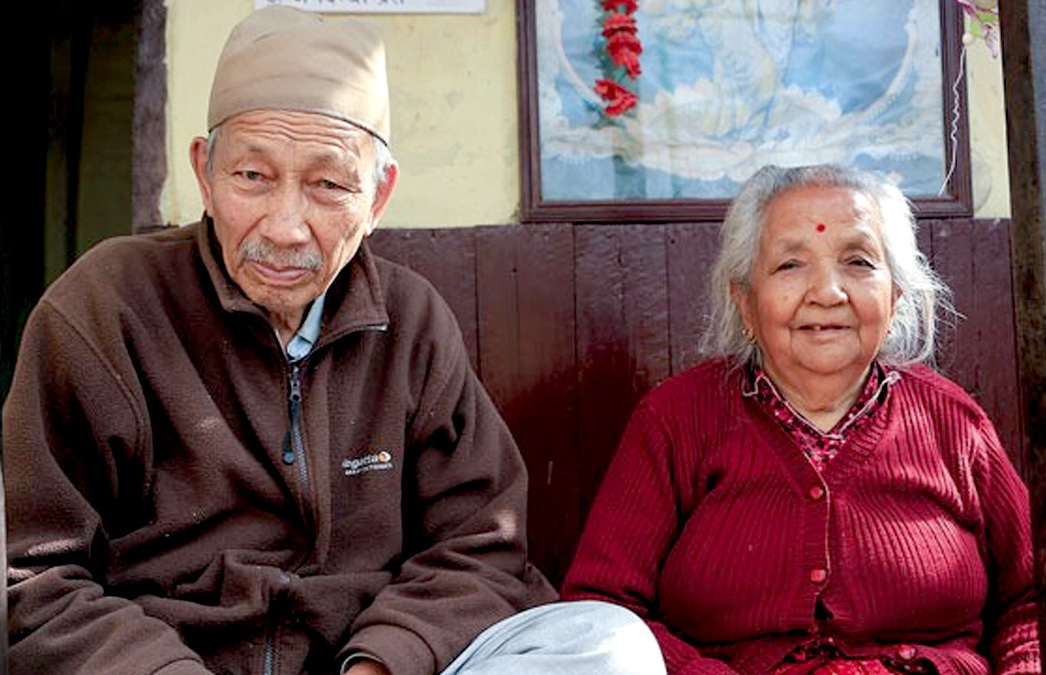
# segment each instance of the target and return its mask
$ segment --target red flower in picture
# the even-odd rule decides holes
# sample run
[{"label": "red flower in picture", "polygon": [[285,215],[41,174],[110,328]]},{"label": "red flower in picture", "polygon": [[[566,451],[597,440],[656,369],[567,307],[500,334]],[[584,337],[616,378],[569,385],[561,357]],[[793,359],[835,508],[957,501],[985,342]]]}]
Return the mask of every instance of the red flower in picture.
[{"label": "red flower in picture", "polygon": [[633,81],[641,74],[640,59],[643,49],[639,38],[636,18],[632,15],[638,10],[638,0],[596,0],[601,3],[604,14],[600,29],[605,42],[604,51],[600,58],[605,77],[596,81],[595,91],[606,103],[604,110],[606,115],[611,117],[620,115],[637,106],[638,97],[624,82]]},{"label": "red flower in picture", "polygon": [[603,26],[602,35],[608,38],[617,33],[628,33],[634,36],[637,32],[635,17],[628,14],[613,13],[606,16]]},{"label": "red flower in picture", "polygon": [[602,98],[608,102],[607,106],[605,110],[608,116],[616,116],[624,113],[636,105],[638,99],[634,94],[615,82],[605,79],[596,80],[595,89],[596,93]]},{"label": "red flower in picture", "polygon": [[639,40],[635,35],[623,32],[619,32],[611,35],[608,40],[606,49],[611,58],[616,65],[624,67],[631,78],[635,79],[641,72],[639,60],[639,56],[642,52],[642,46]]},{"label": "red flower in picture", "polygon": [[623,13],[632,14],[638,9],[638,0],[603,0],[603,10],[610,12],[617,12],[620,6],[624,5]]}]

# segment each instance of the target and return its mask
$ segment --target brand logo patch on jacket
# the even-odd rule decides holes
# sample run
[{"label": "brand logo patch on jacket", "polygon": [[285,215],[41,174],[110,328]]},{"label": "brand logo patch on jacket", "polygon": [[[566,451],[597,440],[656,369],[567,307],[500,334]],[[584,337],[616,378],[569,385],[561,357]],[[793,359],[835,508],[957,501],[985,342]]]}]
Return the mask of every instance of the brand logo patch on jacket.
[{"label": "brand logo patch on jacket", "polygon": [[384,450],[380,451],[363,455],[356,458],[346,458],[342,460],[341,466],[346,476],[353,477],[371,471],[379,471],[393,469],[392,455],[388,452]]}]

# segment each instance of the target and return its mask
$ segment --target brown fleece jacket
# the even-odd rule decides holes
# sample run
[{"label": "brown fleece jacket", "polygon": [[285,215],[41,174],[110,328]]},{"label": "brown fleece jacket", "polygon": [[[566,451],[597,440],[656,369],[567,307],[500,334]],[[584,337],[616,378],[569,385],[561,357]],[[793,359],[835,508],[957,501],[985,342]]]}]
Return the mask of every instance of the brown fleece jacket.
[{"label": "brown fleece jacket", "polygon": [[9,524],[11,672],[61,674],[332,673],[350,650],[380,657],[395,675],[428,675],[440,671],[480,630],[518,610],[554,597],[546,581],[525,560],[526,469],[507,429],[472,371],[453,315],[429,284],[410,271],[361,250],[327,292],[320,338],[308,358],[291,365],[263,313],[227,278],[207,223],[155,235],[109,240],[86,255],[50,288],[29,319],[3,417],[4,466]]}]

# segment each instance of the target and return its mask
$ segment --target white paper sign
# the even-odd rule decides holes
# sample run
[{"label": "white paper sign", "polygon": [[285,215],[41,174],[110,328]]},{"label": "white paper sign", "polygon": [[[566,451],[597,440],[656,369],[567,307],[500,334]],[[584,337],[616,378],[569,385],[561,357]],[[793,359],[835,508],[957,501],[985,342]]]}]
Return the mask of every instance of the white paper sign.
[{"label": "white paper sign", "polygon": [[255,0],[255,9],[273,5],[286,5],[313,12],[324,13],[365,13],[406,14],[410,13],[427,14],[466,14],[471,13],[480,14],[485,12],[486,0]]}]

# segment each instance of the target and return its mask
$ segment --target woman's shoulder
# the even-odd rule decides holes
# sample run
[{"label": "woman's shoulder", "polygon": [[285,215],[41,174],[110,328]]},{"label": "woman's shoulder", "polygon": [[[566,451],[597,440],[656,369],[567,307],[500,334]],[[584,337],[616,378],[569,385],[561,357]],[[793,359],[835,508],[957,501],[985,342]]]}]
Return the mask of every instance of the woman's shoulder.
[{"label": "woman's shoulder", "polygon": [[899,411],[911,426],[921,424],[923,429],[936,429],[936,435],[940,438],[990,438],[992,443],[998,443],[994,425],[985,411],[970,393],[953,380],[925,365],[918,365],[897,369],[899,379],[892,389],[892,396],[897,403]]},{"label": "woman's shoulder", "polygon": [[735,401],[740,400],[743,372],[743,367],[733,361],[723,358],[712,358],[701,362],[670,377],[656,386],[644,397],[642,405],[660,410],[697,412],[704,411],[721,411]]},{"label": "woman's shoulder", "polygon": [[960,385],[941,373],[925,365],[918,364],[896,369],[900,376],[898,383],[901,389],[909,395],[924,401],[935,401],[940,405],[955,407],[966,411],[978,417],[985,417],[984,411],[971,395]]}]

